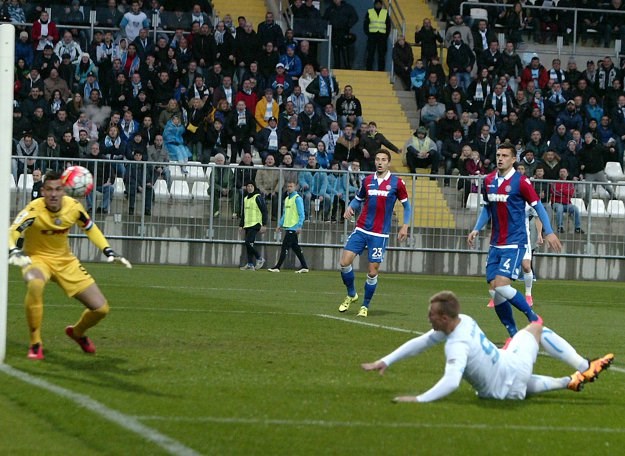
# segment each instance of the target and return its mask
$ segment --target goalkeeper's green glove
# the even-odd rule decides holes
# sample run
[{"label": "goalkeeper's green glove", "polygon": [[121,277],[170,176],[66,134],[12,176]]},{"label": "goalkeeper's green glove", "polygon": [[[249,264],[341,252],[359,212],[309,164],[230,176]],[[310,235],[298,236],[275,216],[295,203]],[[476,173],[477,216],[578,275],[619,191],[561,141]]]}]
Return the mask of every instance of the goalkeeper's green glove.
[{"label": "goalkeeper's green glove", "polygon": [[21,249],[16,247],[10,250],[9,255],[9,264],[15,266],[22,267],[22,268],[31,264],[31,258],[27,255],[25,255]]},{"label": "goalkeeper's green glove", "polygon": [[125,266],[127,268],[132,268],[132,264],[126,259],[122,256],[118,254],[109,247],[108,247],[103,250],[103,252],[107,257],[107,261],[110,263],[116,262],[121,264]]}]

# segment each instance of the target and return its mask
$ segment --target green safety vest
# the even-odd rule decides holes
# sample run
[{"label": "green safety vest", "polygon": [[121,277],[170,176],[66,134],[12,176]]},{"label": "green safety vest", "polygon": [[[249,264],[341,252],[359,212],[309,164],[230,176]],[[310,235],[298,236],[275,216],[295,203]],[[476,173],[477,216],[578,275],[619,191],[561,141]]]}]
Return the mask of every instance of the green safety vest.
[{"label": "green safety vest", "polygon": [[369,33],[386,33],[386,22],[388,11],[384,8],[381,9],[379,15],[376,12],[374,8],[368,9],[369,23]]},{"label": "green safety vest", "polygon": [[260,195],[257,193],[249,197],[244,198],[244,228],[248,228],[254,226],[258,224],[262,224],[262,214],[260,209],[257,203],[257,199]]},{"label": "green safety vest", "polygon": [[290,228],[298,224],[299,220],[299,216],[296,203],[296,199],[302,197],[297,193],[292,197],[290,196],[285,199],[285,211],[284,215],[283,226],[287,228]]}]

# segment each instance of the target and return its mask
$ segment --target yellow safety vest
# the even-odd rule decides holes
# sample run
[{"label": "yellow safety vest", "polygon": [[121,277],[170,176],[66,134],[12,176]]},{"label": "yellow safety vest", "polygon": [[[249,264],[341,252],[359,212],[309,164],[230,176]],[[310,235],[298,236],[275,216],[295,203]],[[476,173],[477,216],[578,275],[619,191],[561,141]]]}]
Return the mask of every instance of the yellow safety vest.
[{"label": "yellow safety vest", "polygon": [[368,9],[369,25],[369,33],[379,33],[386,34],[386,22],[388,11],[384,8],[381,9],[379,15],[376,12],[374,8]]},{"label": "yellow safety vest", "polygon": [[285,211],[284,215],[283,226],[287,228],[290,228],[298,224],[299,218],[296,202],[297,198],[302,198],[297,192],[293,197],[290,196],[285,199]]},{"label": "yellow safety vest", "polygon": [[244,198],[244,228],[248,228],[254,226],[258,224],[262,224],[262,214],[259,207],[258,208],[257,199],[260,195],[257,193],[249,197]]}]

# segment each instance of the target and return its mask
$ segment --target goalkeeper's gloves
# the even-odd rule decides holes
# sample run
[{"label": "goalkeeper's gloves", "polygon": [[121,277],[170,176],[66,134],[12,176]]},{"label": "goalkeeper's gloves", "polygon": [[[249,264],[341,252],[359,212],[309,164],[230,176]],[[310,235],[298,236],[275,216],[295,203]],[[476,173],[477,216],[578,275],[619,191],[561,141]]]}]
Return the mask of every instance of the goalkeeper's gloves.
[{"label": "goalkeeper's gloves", "polygon": [[110,263],[116,262],[121,264],[125,266],[127,268],[132,268],[132,264],[126,259],[122,256],[118,254],[109,247],[108,247],[103,250],[103,252],[107,257],[107,261]]},{"label": "goalkeeper's gloves", "polygon": [[14,248],[9,251],[9,264],[15,266],[22,267],[22,268],[31,264],[31,259],[27,254],[26,256],[20,248]]}]

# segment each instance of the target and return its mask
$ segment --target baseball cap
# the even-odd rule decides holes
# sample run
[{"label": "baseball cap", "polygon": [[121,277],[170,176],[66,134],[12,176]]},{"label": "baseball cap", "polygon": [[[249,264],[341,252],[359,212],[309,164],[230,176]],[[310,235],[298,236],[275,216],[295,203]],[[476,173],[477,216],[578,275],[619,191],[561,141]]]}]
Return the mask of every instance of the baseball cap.
[{"label": "baseball cap", "polygon": [[87,77],[91,77],[91,76],[95,77],[96,76],[94,72],[93,71],[89,71],[91,72],[88,72]]},{"label": "baseball cap", "polygon": [[277,120],[276,118],[272,116],[272,117],[269,118],[268,121],[277,121]]},{"label": "baseball cap", "polygon": [[285,68],[285,65],[281,63],[277,63],[275,68],[279,68],[280,67]]}]

